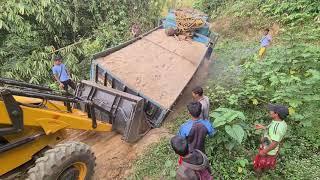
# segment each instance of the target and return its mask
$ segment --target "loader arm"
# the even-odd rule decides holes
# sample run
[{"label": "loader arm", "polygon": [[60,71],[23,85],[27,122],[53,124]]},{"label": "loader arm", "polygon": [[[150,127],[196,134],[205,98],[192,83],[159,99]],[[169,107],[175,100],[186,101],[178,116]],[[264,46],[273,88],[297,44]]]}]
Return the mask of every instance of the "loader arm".
[{"label": "loader arm", "polygon": [[[61,111],[57,111],[49,109],[35,108],[21,106],[23,113],[23,122],[24,126],[40,127],[44,130],[47,135],[51,133],[55,133],[59,130],[67,128],[73,129],[88,130],[103,131],[107,132],[112,130],[112,125],[108,123],[97,122],[97,127],[94,129],[92,126],[92,119],[87,117],[87,115],[82,113],[75,110],[71,113]],[[0,101],[1,124],[6,125],[12,125],[12,122],[8,114],[4,102]]]},{"label": "loader arm", "polygon": [[11,114],[11,112],[16,111],[22,111],[21,114],[23,123],[22,126],[41,127],[47,135],[58,131],[65,128],[85,130],[89,130],[102,131],[106,132],[112,130],[112,125],[108,123],[99,122],[93,127],[92,119],[87,116],[88,115],[74,108],[71,112],[66,111],[65,107],[57,102],[48,101],[45,105],[38,108],[24,106],[16,104],[20,104],[36,102],[40,99],[21,97],[17,96],[13,98],[9,96],[12,96],[9,91],[2,91],[2,97],[3,101],[0,101],[0,109],[1,119],[0,124],[6,126],[6,125],[10,126],[14,125],[13,123],[17,121]]}]

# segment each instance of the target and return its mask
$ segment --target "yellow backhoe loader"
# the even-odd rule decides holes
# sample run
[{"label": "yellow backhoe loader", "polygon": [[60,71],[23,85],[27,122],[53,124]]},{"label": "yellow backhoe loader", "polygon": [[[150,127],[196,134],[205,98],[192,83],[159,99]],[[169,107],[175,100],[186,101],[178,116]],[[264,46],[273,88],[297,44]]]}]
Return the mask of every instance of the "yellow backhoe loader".
[{"label": "yellow backhoe loader", "polygon": [[[132,127],[130,120],[134,119],[138,111],[136,104],[143,103],[142,99],[132,98],[125,93],[103,87],[90,86],[90,82],[81,83],[77,90],[81,97],[63,95],[48,88],[9,79],[0,78],[0,179],[9,178],[22,171],[25,176],[21,179],[36,180],[84,180],[91,179],[94,173],[95,161],[95,157],[89,146],[80,142],[73,142],[59,143],[65,139],[66,129],[72,129],[102,131],[106,132],[114,130],[121,131],[127,136],[123,139],[128,141],[137,139],[137,134],[129,134]],[[96,98],[95,94],[98,94],[103,97]],[[121,119],[126,122],[121,124]],[[105,101],[100,100],[106,97]],[[121,127],[129,125],[131,127]],[[125,116],[129,114],[129,118]]]}]

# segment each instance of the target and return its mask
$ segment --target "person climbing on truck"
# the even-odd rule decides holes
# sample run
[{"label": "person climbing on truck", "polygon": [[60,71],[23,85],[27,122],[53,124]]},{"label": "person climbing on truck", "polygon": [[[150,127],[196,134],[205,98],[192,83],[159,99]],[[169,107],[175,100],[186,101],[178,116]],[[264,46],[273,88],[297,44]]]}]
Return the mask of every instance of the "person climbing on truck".
[{"label": "person climbing on truck", "polygon": [[265,56],[266,52],[266,48],[270,46],[272,39],[272,35],[271,37],[270,31],[267,27],[263,32],[263,36],[261,40],[260,41],[260,47],[259,52],[258,54],[260,59],[263,59]]},{"label": "person climbing on truck", "polygon": [[52,67],[52,71],[55,79],[59,84],[60,89],[64,89],[67,93],[68,91],[68,86],[70,86],[74,91],[76,88],[76,84],[70,79],[70,75],[66,67],[62,62],[62,57],[59,55],[55,55],[54,58],[54,66]]},{"label": "person climbing on truck", "polygon": [[204,153],[197,149],[193,150],[194,151],[189,151],[187,140],[184,137],[177,135],[173,137],[172,137],[170,141],[171,142],[171,146],[177,155],[178,154],[181,158],[182,156],[182,161],[181,165],[177,168],[176,173],[176,179],[179,180],[212,180],[213,178],[211,175],[211,171],[209,161],[207,157]]},{"label": "person climbing on truck", "polygon": [[200,102],[202,106],[201,105],[201,110],[200,119],[207,120],[209,120],[209,110],[210,104],[209,99],[208,97],[203,95],[203,91],[202,87],[199,86],[195,87],[192,91],[192,95],[194,100]]},{"label": "person climbing on truck", "polygon": [[214,135],[215,131],[215,130],[211,124],[210,121],[201,119],[200,117],[201,113],[201,106],[202,106],[200,102],[192,102],[187,105],[187,108],[191,116],[191,119],[181,125],[178,134],[179,135],[187,139],[189,149],[190,153],[192,150],[197,149],[205,153],[205,140],[207,135],[212,136]]},{"label": "person climbing on truck", "polygon": [[254,163],[254,169],[257,173],[261,174],[260,173],[265,170],[274,169],[276,165],[277,156],[279,152],[279,147],[286,133],[287,129],[287,125],[285,121],[283,120],[289,115],[289,111],[288,108],[282,105],[274,105],[270,104],[268,108],[269,108],[269,114],[272,119],[272,122],[266,127],[260,124],[255,125],[256,130],[257,129],[262,129],[264,130],[264,134],[262,138],[261,139],[261,144],[259,149],[259,153],[255,156]]}]

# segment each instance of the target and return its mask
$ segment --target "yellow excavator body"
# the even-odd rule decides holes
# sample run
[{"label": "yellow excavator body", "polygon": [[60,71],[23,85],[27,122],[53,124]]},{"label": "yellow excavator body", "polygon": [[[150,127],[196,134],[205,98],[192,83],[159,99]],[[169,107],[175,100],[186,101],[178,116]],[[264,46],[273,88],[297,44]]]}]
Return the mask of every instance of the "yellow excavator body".
[{"label": "yellow excavator body", "polygon": [[[19,145],[6,151],[0,152],[0,176],[13,170],[31,160],[36,155],[46,148],[49,147],[53,147],[60,142],[65,139],[65,129],[69,129],[90,130],[107,132],[112,130],[112,125],[108,123],[98,122],[96,128],[93,128],[92,123],[92,119],[85,113],[77,109],[72,109],[72,111],[68,112],[66,107],[62,102],[48,101],[43,106],[36,108],[20,105],[23,115],[23,129],[19,132],[1,136],[2,140],[12,144],[19,141],[28,140],[27,137],[35,137],[32,141]],[[12,126],[12,121],[8,113],[6,105],[4,101],[0,101],[0,128]],[[41,103],[43,100],[37,98],[33,98],[20,96],[14,96],[15,101],[21,104],[30,104],[35,105]],[[78,179],[84,179],[84,175],[83,177]]]},{"label": "yellow excavator body", "polygon": [[[4,78],[0,78],[0,179],[7,179],[11,177],[30,180],[91,180],[94,174],[95,162],[96,157],[89,146],[81,142],[69,141],[67,129],[107,132],[114,131],[123,134],[123,140],[129,142],[134,142],[144,135],[151,128],[146,121],[144,110],[146,104],[143,98],[136,96],[114,89],[99,85],[89,81],[81,81],[74,95],[63,92],[50,90],[50,88]],[[23,178],[18,177],[22,174]]]}]

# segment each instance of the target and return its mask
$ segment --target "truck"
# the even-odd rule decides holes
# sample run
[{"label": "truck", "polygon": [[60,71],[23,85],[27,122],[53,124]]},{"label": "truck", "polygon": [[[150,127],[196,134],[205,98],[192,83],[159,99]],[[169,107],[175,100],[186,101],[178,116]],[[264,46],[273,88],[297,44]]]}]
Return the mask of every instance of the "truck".
[{"label": "truck", "polygon": [[[139,110],[140,115],[134,115],[134,112],[124,111],[120,111],[112,118],[104,116],[102,111],[96,113],[102,119],[106,119],[113,124],[114,130],[122,134],[125,141],[130,142],[134,142],[141,138],[147,132],[152,128],[159,127],[163,122],[181,93],[197,71],[204,60],[209,58],[218,39],[218,34],[209,31],[208,25],[196,31],[192,40],[180,40],[176,37],[166,35],[165,28],[171,27],[175,25],[172,19],[174,15],[171,11],[167,18],[163,20],[159,26],[146,33],[119,45],[93,55],[90,76],[91,85],[85,84],[80,84],[81,89],[92,88],[94,83],[101,87],[103,86],[121,91],[131,97],[138,97],[144,100],[137,105],[136,109]],[[95,99],[102,99],[104,95],[96,95]],[[84,90],[79,90],[78,95],[82,94]],[[113,103],[117,106],[118,100]],[[207,16],[203,18],[207,21]]]}]

